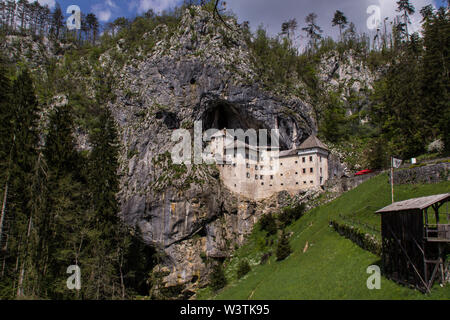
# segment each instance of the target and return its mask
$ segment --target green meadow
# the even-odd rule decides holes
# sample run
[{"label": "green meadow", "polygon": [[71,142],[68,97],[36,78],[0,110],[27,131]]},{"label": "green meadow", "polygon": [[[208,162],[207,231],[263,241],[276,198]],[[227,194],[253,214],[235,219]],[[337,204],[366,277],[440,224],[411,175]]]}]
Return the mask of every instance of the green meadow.
[{"label": "green meadow", "polygon": [[[291,232],[290,243],[293,252],[287,259],[277,262],[275,256],[277,235],[267,239],[264,232],[256,225],[246,244],[237,250],[232,257],[224,263],[228,285],[215,294],[210,288],[201,289],[197,295],[197,299],[279,300],[320,299],[450,299],[450,285],[442,288],[436,283],[431,294],[423,294],[416,290],[399,285],[392,281],[382,277],[380,290],[369,290],[366,283],[369,276],[366,269],[372,265],[381,265],[381,258],[362,249],[351,241],[339,235],[329,224],[330,220],[339,220],[342,216],[349,217],[380,229],[380,217],[375,211],[391,203],[390,185],[387,174],[381,174],[339,197],[333,201],[311,210],[286,229]],[[435,184],[395,186],[395,197],[396,201],[417,197],[450,192],[450,181]],[[251,271],[238,281],[236,274],[238,262],[245,258],[251,264]],[[260,265],[261,256],[270,251],[274,253],[264,265]],[[445,204],[441,209],[441,213],[446,210]],[[308,243],[307,252],[303,251]]]}]

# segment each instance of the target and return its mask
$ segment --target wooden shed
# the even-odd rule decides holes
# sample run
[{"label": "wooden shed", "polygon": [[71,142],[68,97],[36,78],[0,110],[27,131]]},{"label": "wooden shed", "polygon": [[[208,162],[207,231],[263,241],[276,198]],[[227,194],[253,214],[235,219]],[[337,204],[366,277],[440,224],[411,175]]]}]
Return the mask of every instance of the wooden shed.
[{"label": "wooden shed", "polygon": [[[442,194],[411,199],[394,203],[377,211],[381,215],[382,241],[382,262],[384,274],[389,278],[403,284],[413,286],[424,292],[429,292],[436,278],[440,279],[441,283],[445,283],[445,279],[449,269],[445,264],[445,257],[449,253],[450,235],[450,216],[448,210],[448,202],[450,198],[450,193]],[[447,203],[445,217],[438,209]],[[428,212],[431,207],[433,212]],[[443,215],[446,221],[442,221]]]}]

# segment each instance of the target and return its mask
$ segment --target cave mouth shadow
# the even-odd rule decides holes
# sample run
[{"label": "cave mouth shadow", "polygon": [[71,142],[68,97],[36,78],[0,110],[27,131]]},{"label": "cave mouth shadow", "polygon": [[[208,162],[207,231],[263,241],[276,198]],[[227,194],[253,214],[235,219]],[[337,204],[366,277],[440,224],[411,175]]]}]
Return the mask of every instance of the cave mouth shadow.
[{"label": "cave mouth shadow", "polygon": [[[203,130],[214,129],[220,130],[227,129],[235,129],[233,130],[241,129],[245,131],[252,129],[256,130],[258,139],[258,146],[260,142],[259,130],[267,130],[267,145],[271,146],[271,129],[270,124],[264,123],[263,121],[256,119],[248,113],[243,106],[234,104],[224,101],[215,101],[211,103],[203,114],[201,118],[203,125]],[[287,150],[288,148],[280,138],[279,142],[280,150]],[[248,143],[247,136],[245,141],[242,142]]]}]

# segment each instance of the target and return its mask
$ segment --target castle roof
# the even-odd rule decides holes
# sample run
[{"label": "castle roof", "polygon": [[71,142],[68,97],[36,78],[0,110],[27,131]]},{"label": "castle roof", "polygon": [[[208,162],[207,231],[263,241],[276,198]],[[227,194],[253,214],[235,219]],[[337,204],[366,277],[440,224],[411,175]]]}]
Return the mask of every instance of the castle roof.
[{"label": "castle roof", "polygon": [[326,150],[328,150],[328,148],[317,138],[318,137],[313,135],[309,137],[300,145],[299,150],[300,148],[300,150],[316,148],[320,148]]},{"label": "castle roof", "polygon": [[307,150],[316,148],[320,148],[324,150],[328,151],[328,148],[315,136],[310,136],[301,144],[299,148],[281,151],[279,153],[279,157],[282,157],[297,156],[300,150]]},{"label": "castle roof", "polygon": [[290,150],[280,151],[279,153],[279,157],[281,157],[294,156],[298,154],[298,150],[296,149],[292,149]]}]

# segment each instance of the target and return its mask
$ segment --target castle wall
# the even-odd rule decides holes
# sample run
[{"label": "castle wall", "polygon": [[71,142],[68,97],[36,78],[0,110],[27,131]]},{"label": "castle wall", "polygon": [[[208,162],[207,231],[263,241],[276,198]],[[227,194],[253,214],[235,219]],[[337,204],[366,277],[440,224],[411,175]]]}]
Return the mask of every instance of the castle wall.
[{"label": "castle wall", "polygon": [[241,159],[233,158],[233,164],[229,164],[219,165],[222,181],[231,191],[238,193],[246,197],[258,200],[267,198],[277,192],[286,191],[293,193],[303,190],[320,187],[325,184],[328,178],[328,160],[325,154],[317,152],[308,152],[303,155],[293,155],[279,158],[279,162],[268,159],[262,162],[258,162],[251,159],[245,161]]}]

